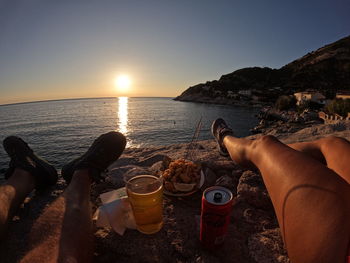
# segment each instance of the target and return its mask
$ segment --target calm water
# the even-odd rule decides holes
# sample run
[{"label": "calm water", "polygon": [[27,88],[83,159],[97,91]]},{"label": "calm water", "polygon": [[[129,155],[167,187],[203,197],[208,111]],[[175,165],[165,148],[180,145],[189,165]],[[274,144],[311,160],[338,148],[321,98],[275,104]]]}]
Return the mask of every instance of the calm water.
[{"label": "calm water", "polygon": [[[191,140],[196,126],[201,116],[203,123],[199,139],[210,139],[210,125],[213,120],[219,117],[224,118],[234,130],[239,137],[249,135],[249,129],[253,127],[257,121],[254,116],[258,111],[255,109],[174,101],[169,98],[105,98],[98,99],[62,100],[0,106],[0,140],[2,141],[6,136],[15,135],[22,137],[35,151],[39,155],[48,160],[58,169],[63,165],[87,150],[93,140],[101,134],[115,129],[125,134],[128,140],[128,147],[138,147],[154,145],[163,145],[187,142]],[[0,178],[9,160],[1,145],[0,154]]]}]

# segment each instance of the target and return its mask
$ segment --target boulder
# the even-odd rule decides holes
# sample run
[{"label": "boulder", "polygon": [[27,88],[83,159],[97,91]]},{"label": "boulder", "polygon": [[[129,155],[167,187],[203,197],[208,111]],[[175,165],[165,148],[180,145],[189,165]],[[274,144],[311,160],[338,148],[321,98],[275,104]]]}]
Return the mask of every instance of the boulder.
[{"label": "boulder", "polygon": [[267,191],[265,187],[261,176],[251,171],[247,171],[242,174],[239,181],[237,188],[237,200],[243,200],[253,206],[260,209],[269,210],[273,209],[271,201]]}]

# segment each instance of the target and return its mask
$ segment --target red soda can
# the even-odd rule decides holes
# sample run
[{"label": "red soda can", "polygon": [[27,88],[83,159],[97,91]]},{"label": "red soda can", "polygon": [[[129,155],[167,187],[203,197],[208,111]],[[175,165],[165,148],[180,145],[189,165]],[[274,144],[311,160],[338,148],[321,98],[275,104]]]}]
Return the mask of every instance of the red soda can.
[{"label": "red soda can", "polygon": [[231,191],[223,187],[217,186],[212,187],[208,188],[203,192],[202,201],[201,213],[200,228],[200,241],[203,246],[208,249],[214,249],[219,247],[223,243],[228,230],[233,203],[233,196]]}]

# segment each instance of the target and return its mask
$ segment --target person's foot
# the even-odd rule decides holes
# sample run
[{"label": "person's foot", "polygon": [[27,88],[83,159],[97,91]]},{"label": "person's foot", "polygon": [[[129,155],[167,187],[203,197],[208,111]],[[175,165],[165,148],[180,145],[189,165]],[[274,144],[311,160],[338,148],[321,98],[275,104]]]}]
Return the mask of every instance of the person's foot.
[{"label": "person's foot", "polygon": [[221,155],[226,157],[230,155],[229,154],[225,146],[224,145],[223,140],[226,135],[232,135],[232,137],[234,133],[233,133],[232,129],[229,128],[226,123],[223,119],[220,118],[213,121],[211,128],[211,131],[214,138],[216,140],[219,152]]},{"label": "person's foot", "polygon": [[99,181],[101,176],[101,172],[105,171],[109,165],[118,159],[124,150],[126,145],[126,139],[124,135],[118,132],[113,131],[108,133],[103,134],[96,139],[87,151],[87,152],[80,157],[63,166],[61,172],[63,177],[69,185],[75,170],[88,169],[92,181]]},{"label": "person's foot", "polygon": [[5,150],[11,159],[9,164],[9,168],[4,175],[7,180],[13,173],[16,168],[22,169],[28,172],[35,177],[36,190],[42,190],[48,187],[56,184],[58,178],[56,169],[50,164],[45,160],[41,158],[34,154],[33,150],[29,147],[27,143],[20,138],[15,136],[10,136],[5,138],[3,142],[3,146]]}]

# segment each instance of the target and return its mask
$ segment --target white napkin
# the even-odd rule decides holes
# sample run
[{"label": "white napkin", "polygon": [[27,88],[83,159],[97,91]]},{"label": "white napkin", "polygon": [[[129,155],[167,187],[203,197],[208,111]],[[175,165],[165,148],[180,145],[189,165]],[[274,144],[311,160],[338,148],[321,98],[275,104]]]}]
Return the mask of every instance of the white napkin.
[{"label": "white napkin", "polygon": [[127,228],[136,229],[136,226],[132,210],[127,196],[125,187],[119,189],[104,193],[100,195],[101,200],[103,205],[98,208],[93,216],[93,220],[96,220],[96,225],[99,227],[112,227],[114,231],[120,235],[123,235],[126,229]]}]

